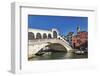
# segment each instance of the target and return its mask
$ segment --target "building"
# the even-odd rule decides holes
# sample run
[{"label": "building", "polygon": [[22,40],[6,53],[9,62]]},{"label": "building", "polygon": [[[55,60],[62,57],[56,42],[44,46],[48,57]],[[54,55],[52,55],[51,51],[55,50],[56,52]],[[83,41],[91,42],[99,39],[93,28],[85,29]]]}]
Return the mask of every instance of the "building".
[{"label": "building", "polygon": [[78,33],[79,31],[80,33],[80,26],[77,26],[77,35]]},{"label": "building", "polygon": [[81,31],[76,34],[78,35],[73,36],[72,39],[72,44],[74,48],[78,48],[82,47],[87,48],[88,44],[88,32],[84,31]]},{"label": "building", "polygon": [[72,41],[73,33],[75,32],[69,32],[67,35],[67,39],[66,40],[70,43],[68,44],[72,45]]},{"label": "building", "polygon": [[71,43],[71,45],[75,48],[83,48],[81,47],[86,48],[87,48],[88,44],[88,32],[86,31],[82,31],[80,30],[80,26],[78,26],[76,30],[77,30],[77,34],[73,36],[72,35],[69,31],[68,37],[69,35],[70,38],[69,39]]}]

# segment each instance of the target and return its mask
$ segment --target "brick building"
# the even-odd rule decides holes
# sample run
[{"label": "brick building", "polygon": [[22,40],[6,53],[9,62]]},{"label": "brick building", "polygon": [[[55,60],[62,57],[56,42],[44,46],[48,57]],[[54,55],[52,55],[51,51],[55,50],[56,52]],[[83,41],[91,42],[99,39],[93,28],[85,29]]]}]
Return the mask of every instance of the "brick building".
[{"label": "brick building", "polygon": [[78,48],[82,47],[87,48],[88,44],[88,32],[84,31],[80,31],[76,34],[78,35],[73,36],[72,39],[72,44],[74,48]]}]

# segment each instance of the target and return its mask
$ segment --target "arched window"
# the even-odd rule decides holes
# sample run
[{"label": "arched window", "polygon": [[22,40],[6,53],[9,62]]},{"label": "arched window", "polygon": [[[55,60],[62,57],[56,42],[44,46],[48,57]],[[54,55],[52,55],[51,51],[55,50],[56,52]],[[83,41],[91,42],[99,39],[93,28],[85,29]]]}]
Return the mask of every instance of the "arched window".
[{"label": "arched window", "polygon": [[40,33],[37,33],[36,35],[36,39],[41,39],[42,37]]},{"label": "arched window", "polygon": [[32,40],[36,37],[34,37],[34,33],[30,32],[28,32],[28,40]]},{"label": "arched window", "polygon": [[51,35],[52,34],[48,34],[48,39],[52,38]]},{"label": "arched window", "polygon": [[43,34],[43,39],[46,39],[47,37],[46,33]]},{"label": "arched window", "polygon": [[57,32],[55,31],[53,31],[53,38],[57,38]]}]

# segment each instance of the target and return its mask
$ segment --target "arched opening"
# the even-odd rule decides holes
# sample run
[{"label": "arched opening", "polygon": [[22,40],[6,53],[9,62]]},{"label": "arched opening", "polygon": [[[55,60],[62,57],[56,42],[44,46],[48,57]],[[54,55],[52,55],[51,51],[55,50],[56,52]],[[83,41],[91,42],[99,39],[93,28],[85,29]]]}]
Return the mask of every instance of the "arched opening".
[{"label": "arched opening", "polygon": [[28,32],[28,40],[31,40],[35,39],[34,33],[30,32]]},{"label": "arched opening", "polygon": [[46,33],[43,34],[43,39],[46,39],[47,37]]},{"label": "arched opening", "polygon": [[48,34],[48,39],[52,38],[51,35],[52,34]]},{"label": "arched opening", "polygon": [[40,33],[37,33],[36,35],[36,39],[41,39],[42,37]]},{"label": "arched opening", "polygon": [[53,38],[57,38],[57,32],[55,31],[53,31]]},{"label": "arched opening", "polygon": [[[65,56],[67,52],[67,49],[64,46],[58,43],[52,43],[52,44],[47,45],[44,47],[35,54],[36,56],[42,56],[43,54],[47,53],[46,55],[48,54],[51,55],[50,57],[54,57],[53,59],[55,58],[56,59],[57,58]],[[43,48],[46,48],[46,49],[43,49]],[[48,52],[48,53],[47,52]]]},{"label": "arched opening", "polygon": [[66,47],[61,44],[57,43],[53,43],[47,46],[53,50],[52,53],[53,51],[60,52],[67,52],[67,49],[65,48]]}]

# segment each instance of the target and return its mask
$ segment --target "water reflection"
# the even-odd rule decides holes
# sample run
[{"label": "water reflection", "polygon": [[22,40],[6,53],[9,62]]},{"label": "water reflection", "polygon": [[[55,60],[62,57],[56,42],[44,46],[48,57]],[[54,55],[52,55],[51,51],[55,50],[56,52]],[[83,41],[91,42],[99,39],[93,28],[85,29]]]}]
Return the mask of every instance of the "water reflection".
[{"label": "water reflection", "polygon": [[35,56],[29,59],[29,61],[38,60],[49,60],[62,59],[77,59],[84,58],[88,58],[88,57],[87,53],[79,55],[74,53],[60,52],[48,52],[43,55],[41,56]]}]

